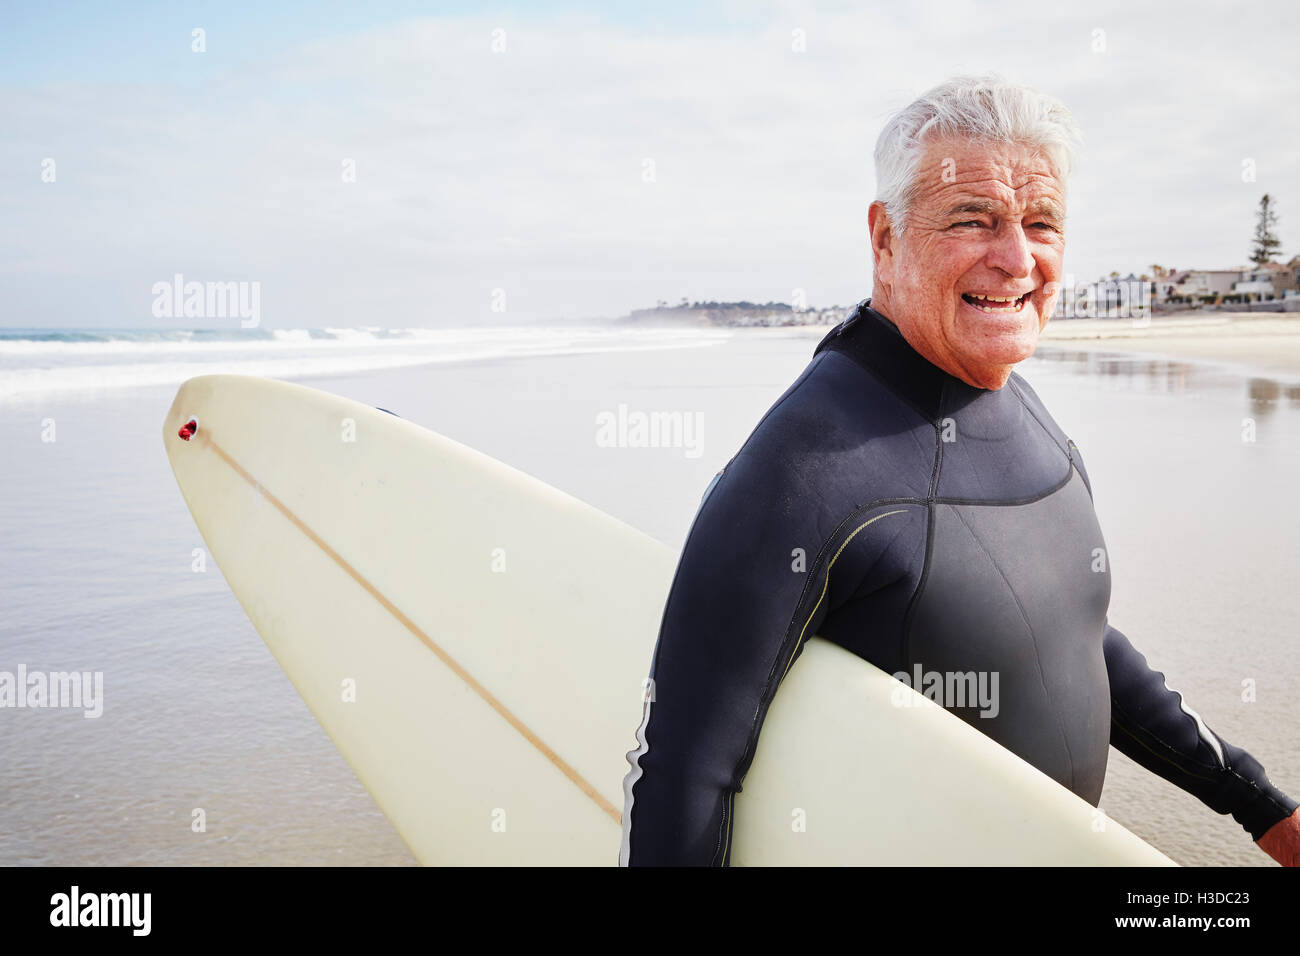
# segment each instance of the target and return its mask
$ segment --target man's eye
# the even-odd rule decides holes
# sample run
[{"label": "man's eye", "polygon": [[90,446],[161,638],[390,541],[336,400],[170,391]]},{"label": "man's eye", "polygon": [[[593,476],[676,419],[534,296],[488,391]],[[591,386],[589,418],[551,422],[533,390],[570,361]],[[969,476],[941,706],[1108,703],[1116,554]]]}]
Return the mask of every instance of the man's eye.
[{"label": "man's eye", "polygon": [[1057,231],[1055,226],[1049,223],[1041,222],[1037,222],[1032,225],[1036,228],[1043,228],[1052,231]]},{"label": "man's eye", "polygon": [[963,221],[963,222],[954,223],[954,227],[961,226],[980,226],[984,223],[977,221]]}]

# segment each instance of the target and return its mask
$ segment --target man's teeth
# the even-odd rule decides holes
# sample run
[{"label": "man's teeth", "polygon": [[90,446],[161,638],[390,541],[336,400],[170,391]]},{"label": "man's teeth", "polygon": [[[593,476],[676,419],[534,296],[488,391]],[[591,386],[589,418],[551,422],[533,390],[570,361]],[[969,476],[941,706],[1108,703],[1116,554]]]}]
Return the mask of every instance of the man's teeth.
[{"label": "man's teeth", "polygon": [[1010,297],[976,296],[967,294],[963,297],[968,303],[986,313],[1011,312],[1018,312],[1021,307],[1021,301],[1025,296]]}]

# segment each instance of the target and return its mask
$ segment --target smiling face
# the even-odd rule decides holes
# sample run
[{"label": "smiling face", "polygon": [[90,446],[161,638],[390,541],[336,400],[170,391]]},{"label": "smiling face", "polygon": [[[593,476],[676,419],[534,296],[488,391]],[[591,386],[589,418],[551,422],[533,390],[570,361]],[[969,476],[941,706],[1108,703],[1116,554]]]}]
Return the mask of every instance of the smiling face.
[{"label": "smiling face", "polygon": [[911,346],[931,362],[976,388],[1001,389],[1016,364],[1033,354],[1040,332],[1050,318],[1059,293],[1064,244],[1065,189],[1047,152],[1026,145],[946,138],[927,143],[917,175],[919,190],[900,235],[880,202],[872,203],[869,214],[875,274],[871,307],[894,322]]}]

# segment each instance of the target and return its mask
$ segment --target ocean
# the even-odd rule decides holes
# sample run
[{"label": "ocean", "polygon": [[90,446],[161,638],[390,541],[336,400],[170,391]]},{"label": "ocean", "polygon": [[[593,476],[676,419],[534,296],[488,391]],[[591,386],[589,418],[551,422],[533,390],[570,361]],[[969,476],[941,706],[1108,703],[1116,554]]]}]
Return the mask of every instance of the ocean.
[{"label": "ocean", "polygon": [[[67,709],[0,709],[0,864],[412,864],[413,859],[291,687],[215,569],[194,571],[192,553],[203,544],[172,479],[158,431],[177,384],[194,375],[218,371],[286,378],[385,408],[517,466],[679,549],[706,484],[807,362],[823,329],[646,329],[596,325],[428,330],[385,328],[187,332],[0,330],[0,531],[0,670],[103,672],[103,714],[94,720]],[[1300,513],[1293,504],[1300,463],[1300,390],[1263,376],[1179,361],[1044,349],[1020,368],[1085,455],[1113,569],[1111,619],[1218,732],[1260,759],[1279,786],[1300,795],[1300,664],[1291,652],[1300,595]],[[1113,751],[1102,804],[1106,812],[1186,865],[1272,865],[1238,826]],[[597,421],[621,408],[690,413],[702,426],[692,447],[607,447],[596,439]]]}]

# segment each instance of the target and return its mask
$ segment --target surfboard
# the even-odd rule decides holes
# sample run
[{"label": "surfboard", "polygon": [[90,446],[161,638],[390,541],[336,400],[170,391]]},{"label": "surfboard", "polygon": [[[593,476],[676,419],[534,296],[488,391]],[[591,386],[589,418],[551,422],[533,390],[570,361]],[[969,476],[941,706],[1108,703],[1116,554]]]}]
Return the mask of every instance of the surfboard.
[{"label": "surfboard", "polygon": [[[612,517],[491,457],[379,409],[298,385],[253,377],[217,375],[191,379],[180,388],[162,426],[166,452],[185,501],[210,552],[240,604],[307,705],[420,862],[427,864],[616,865],[619,855],[626,754],[635,747],[653,646],[677,559],[671,549]],[[1173,861],[1015,755],[895,679],[827,641],[814,637],[789,673],[770,707],[751,769],[734,803],[734,865],[963,864],[1172,865]]]}]

